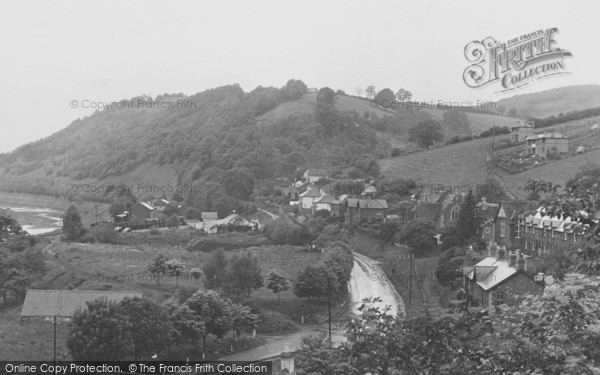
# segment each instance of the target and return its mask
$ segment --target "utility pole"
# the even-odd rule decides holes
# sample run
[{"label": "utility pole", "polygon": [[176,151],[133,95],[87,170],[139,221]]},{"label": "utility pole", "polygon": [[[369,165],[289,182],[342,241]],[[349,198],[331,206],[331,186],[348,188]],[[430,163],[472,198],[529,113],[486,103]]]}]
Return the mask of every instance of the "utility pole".
[{"label": "utility pole", "polygon": [[328,282],[328,325],[329,341],[329,345],[331,348],[332,344],[332,327],[331,308],[331,303],[330,299],[331,293],[331,289],[329,286],[329,280]]},{"label": "utility pole", "polygon": [[57,356],[57,344],[56,340],[57,334],[57,318],[56,314],[53,318],[53,328],[54,333],[53,338],[53,344],[54,362],[54,366],[56,366]]},{"label": "utility pole", "polygon": [[413,305],[412,304],[412,271],[413,265],[412,258],[413,258],[412,253],[409,253],[409,306]]},{"label": "utility pole", "polygon": [[384,260],[384,249],[383,232],[382,233],[383,225],[383,216],[380,220],[380,250],[381,254],[380,258],[380,262],[381,264]]},{"label": "utility pole", "polygon": [[496,120],[492,119],[493,123],[492,130],[492,148],[491,152],[492,156],[492,162],[494,159],[494,152],[495,134],[495,121]]}]

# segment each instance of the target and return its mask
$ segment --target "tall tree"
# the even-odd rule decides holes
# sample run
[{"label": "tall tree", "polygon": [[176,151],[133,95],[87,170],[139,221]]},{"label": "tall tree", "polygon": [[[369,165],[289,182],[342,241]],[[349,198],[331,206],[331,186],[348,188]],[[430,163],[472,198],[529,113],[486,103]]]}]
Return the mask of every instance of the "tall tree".
[{"label": "tall tree", "polygon": [[317,98],[317,103],[322,103],[330,105],[334,105],[336,100],[337,95],[336,94],[331,88],[327,87],[323,87],[318,91]]},{"label": "tall tree", "polygon": [[477,217],[476,207],[474,197],[472,191],[470,190],[461,206],[458,219],[456,225],[456,234],[459,245],[466,245],[471,238],[477,235],[479,227],[479,221]]},{"label": "tall tree", "polygon": [[83,227],[81,219],[79,212],[76,207],[72,205],[67,210],[63,216],[62,220],[63,222],[62,230],[68,240],[74,241],[80,237],[83,231]]},{"label": "tall tree", "polygon": [[234,255],[230,260],[226,276],[226,280],[225,287],[228,292],[240,296],[250,297],[251,292],[263,286],[263,277],[261,273],[261,269],[258,265],[257,258],[248,253],[242,256]]},{"label": "tall tree", "polygon": [[371,99],[375,97],[376,93],[376,89],[374,85],[370,85],[366,87],[365,91],[367,95],[367,98]]},{"label": "tall tree", "polygon": [[221,290],[224,285],[226,278],[226,272],[228,265],[228,260],[223,249],[216,249],[211,255],[207,262],[203,265],[202,269],[204,273],[205,277],[205,285],[207,289],[212,289],[217,291]]},{"label": "tall tree", "polygon": [[193,313],[197,320],[203,322],[205,327],[202,337],[202,349],[204,354],[206,347],[206,338],[208,334],[212,334],[220,338],[229,330],[232,328],[232,321],[229,312],[230,301],[222,297],[215,291],[205,291],[199,290],[186,300],[185,304]]},{"label": "tall tree", "polygon": [[420,147],[427,148],[435,144],[435,142],[442,141],[444,139],[442,130],[441,125],[436,121],[432,120],[428,120],[419,123],[413,127],[409,131],[409,141],[417,143]]},{"label": "tall tree", "polygon": [[132,358],[131,351],[133,343],[128,327],[129,322],[123,318],[116,303],[98,299],[87,303],[87,308],[75,312],[72,318],[67,344],[71,357],[75,360],[98,361],[119,359],[124,360]]},{"label": "tall tree", "polygon": [[373,100],[377,102],[379,106],[380,106],[387,109],[388,108],[393,108],[397,107],[395,104],[395,100],[396,98],[392,90],[388,88],[384,88],[386,89],[383,89],[377,93]]},{"label": "tall tree", "polygon": [[128,323],[126,328],[132,343],[131,351],[134,360],[150,360],[154,354],[158,354],[171,345],[171,341],[164,339],[172,336],[173,327],[170,320],[164,308],[149,299],[136,297],[137,298],[124,298],[118,305],[118,314],[121,320]]},{"label": "tall tree", "polygon": [[160,283],[160,276],[167,274],[167,263],[170,259],[166,255],[162,253],[156,253],[149,263],[147,267],[148,271],[156,278],[157,285]]},{"label": "tall tree", "polygon": [[277,294],[278,302],[280,301],[280,292],[288,290],[290,285],[286,277],[284,276],[276,270],[271,270],[266,278],[266,286],[272,293]]},{"label": "tall tree", "polygon": [[395,95],[398,101],[401,102],[410,101],[412,97],[412,93],[409,91],[402,88],[398,90]]}]

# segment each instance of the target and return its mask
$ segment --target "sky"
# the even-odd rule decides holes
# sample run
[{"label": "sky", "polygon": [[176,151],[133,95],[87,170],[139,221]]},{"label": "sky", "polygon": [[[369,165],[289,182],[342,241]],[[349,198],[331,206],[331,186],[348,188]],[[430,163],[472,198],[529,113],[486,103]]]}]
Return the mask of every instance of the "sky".
[{"label": "sky", "polygon": [[[153,97],[165,93],[194,94],[211,88],[237,83],[247,92],[260,85],[281,87],[291,78],[301,79],[310,87],[330,87],[354,94],[357,86],[411,90],[416,101],[464,101],[491,100],[564,86],[600,83],[600,51],[594,40],[600,35],[600,2],[596,1],[377,1],[196,1],[177,1],[13,1],[4,3],[0,18],[0,152],[8,152],[23,144],[45,137],[94,112],[91,103],[108,102],[146,94]],[[463,72],[469,64],[464,55],[465,45],[490,36],[502,42],[537,30],[557,27],[559,31],[555,38],[558,46],[571,52],[574,56],[565,60],[568,74],[544,79],[509,93],[499,93],[499,84],[473,90],[463,82]]]}]

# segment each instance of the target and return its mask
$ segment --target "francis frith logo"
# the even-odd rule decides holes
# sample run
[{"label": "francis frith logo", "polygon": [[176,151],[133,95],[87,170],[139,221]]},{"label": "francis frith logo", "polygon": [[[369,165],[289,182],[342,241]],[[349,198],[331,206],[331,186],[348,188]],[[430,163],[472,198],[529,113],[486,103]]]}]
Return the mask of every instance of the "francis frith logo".
[{"label": "francis frith logo", "polygon": [[559,29],[549,28],[544,30],[541,29],[512,39],[502,43],[491,37],[487,37],[481,41],[473,41],[466,45],[464,52],[466,59],[472,64],[465,69],[463,76],[464,81],[469,87],[478,88],[497,81],[502,87],[501,92],[512,90],[526,85],[541,78],[568,73],[565,69],[564,57],[573,56],[569,51],[559,48],[554,38]]}]

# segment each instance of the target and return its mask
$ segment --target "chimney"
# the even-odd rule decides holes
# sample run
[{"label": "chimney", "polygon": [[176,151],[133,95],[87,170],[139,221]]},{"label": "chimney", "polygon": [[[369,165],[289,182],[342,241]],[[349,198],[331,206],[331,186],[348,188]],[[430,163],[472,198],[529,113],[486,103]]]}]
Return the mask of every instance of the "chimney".
[{"label": "chimney", "polygon": [[285,369],[291,374],[295,373],[294,358],[294,354],[290,352],[289,343],[285,341],[284,346],[284,352],[280,355],[281,363],[281,370]]},{"label": "chimney", "polygon": [[511,267],[516,268],[517,258],[517,254],[513,252],[509,252],[508,261],[508,266]]},{"label": "chimney", "polygon": [[518,257],[516,261],[517,265],[517,270],[524,271],[526,270],[526,260],[523,255],[522,257]]},{"label": "chimney", "polygon": [[499,247],[497,253],[497,259],[498,261],[502,260],[506,260],[506,249],[502,247]]}]

